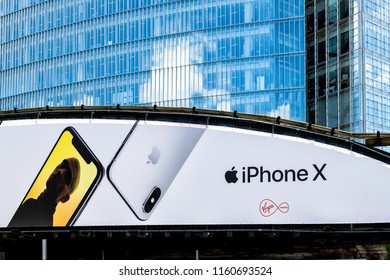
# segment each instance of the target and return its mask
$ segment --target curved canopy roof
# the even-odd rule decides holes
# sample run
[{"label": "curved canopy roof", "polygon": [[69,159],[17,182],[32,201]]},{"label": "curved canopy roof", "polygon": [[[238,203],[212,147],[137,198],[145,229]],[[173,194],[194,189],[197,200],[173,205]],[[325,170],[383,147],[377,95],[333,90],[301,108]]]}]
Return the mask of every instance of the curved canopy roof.
[{"label": "curved canopy roof", "polygon": [[146,119],[161,120],[177,122],[202,123],[225,126],[232,126],[240,128],[295,136],[344,147],[348,146],[352,150],[376,158],[381,158],[382,161],[390,162],[390,155],[384,151],[373,148],[379,146],[390,146],[390,133],[354,133],[312,124],[283,119],[279,117],[273,117],[232,112],[199,109],[194,107],[190,108],[160,107],[154,106],[150,107],[136,106],[86,106],[82,105],[78,107],[46,107],[30,109],[15,109],[11,111],[0,111],[0,122],[7,120],[24,119],[53,118],[85,118],[108,119]]}]

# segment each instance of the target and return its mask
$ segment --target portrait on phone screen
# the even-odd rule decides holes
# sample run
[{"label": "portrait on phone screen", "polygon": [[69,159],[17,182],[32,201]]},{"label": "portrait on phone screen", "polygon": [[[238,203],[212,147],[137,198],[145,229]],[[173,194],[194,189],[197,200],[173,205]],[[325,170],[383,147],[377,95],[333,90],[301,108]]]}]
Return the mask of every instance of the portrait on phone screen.
[{"label": "portrait on phone screen", "polygon": [[100,181],[103,173],[103,168],[101,164],[74,128],[68,126],[62,133],[53,148],[14,215],[7,227],[41,227],[72,226],[86,204],[89,198]]}]

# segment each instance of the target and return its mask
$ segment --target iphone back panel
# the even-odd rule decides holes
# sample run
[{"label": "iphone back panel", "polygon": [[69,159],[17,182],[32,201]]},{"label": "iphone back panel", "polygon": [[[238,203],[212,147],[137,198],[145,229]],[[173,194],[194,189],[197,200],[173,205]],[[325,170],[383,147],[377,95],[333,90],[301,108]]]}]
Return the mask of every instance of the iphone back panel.
[{"label": "iphone back panel", "polygon": [[149,121],[139,121],[133,127],[125,139],[114,158],[107,169],[107,174],[110,181],[137,217],[141,220],[147,220],[150,216],[162,198],[202,135],[205,130],[205,126]]}]

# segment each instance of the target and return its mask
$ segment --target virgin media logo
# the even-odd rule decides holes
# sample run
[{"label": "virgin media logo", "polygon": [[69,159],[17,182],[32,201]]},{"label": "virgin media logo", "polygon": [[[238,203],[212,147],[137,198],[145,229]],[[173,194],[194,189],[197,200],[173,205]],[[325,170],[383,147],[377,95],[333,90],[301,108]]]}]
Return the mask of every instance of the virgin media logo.
[{"label": "virgin media logo", "polygon": [[283,202],[279,204],[277,204],[271,200],[269,199],[265,199],[261,201],[259,208],[260,212],[262,216],[267,217],[271,216],[277,212],[280,212],[284,214],[288,212],[289,210],[289,205],[287,202]]}]

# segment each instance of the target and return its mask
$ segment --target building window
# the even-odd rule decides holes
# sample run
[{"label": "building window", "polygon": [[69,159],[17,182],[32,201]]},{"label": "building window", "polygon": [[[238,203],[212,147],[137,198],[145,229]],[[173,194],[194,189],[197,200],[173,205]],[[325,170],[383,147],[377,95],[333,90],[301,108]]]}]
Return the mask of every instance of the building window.
[{"label": "building window", "polygon": [[341,67],[341,89],[344,89],[349,88],[350,84],[350,76],[349,65],[346,65]]},{"label": "building window", "polygon": [[320,74],[318,77],[318,97],[324,96],[325,92],[326,84],[326,74],[324,73],[325,74]]},{"label": "building window", "polygon": [[329,0],[328,5],[328,24],[331,25],[337,22],[337,1],[335,0]]},{"label": "building window", "polygon": [[320,30],[324,28],[325,28],[325,10],[323,10],[318,12],[317,21],[317,29]]},{"label": "building window", "polygon": [[349,52],[349,32],[347,31],[343,33],[341,33],[340,38],[340,49],[341,55]]},{"label": "building window", "polygon": [[340,0],[340,20],[342,20],[346,18],[348,18],[349,14],[349,0]]},{"label": "building window", "polygon": [[329,37],[328,46],[328,54],[329,58],[337,57],[337,36],[335,36],[330,38]]},{"label": "building window", "polygon": [[320,63],[325,62],[326,58],[326,46],[325,41],[323,41],[318,43],[318,48],[317,53],[318,59],[317,57],[318,63]]}]

